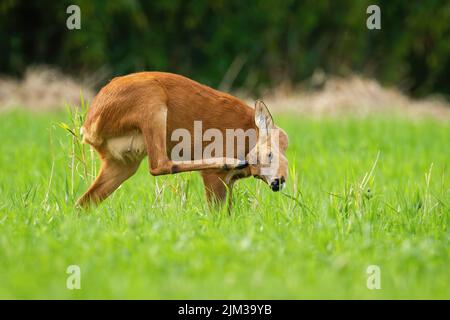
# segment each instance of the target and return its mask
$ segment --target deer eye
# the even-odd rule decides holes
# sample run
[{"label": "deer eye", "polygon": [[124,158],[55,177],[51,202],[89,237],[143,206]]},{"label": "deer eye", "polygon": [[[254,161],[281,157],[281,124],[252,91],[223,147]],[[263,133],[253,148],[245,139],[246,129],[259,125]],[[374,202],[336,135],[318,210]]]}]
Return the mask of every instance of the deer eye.
[{"label": "deer eye", "polygon": [[271,151],[270,153],[269,151],[268,156],[269,161],[271,161],[273,157],[273,155]]}]

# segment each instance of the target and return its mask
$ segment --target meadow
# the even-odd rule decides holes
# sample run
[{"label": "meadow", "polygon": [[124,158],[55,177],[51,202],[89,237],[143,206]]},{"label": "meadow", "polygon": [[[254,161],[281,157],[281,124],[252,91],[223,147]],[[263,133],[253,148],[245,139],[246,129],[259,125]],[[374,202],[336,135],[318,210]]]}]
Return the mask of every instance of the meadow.
[{"label": "meadow", "polygon": [[[30,113],[15,110],[0,115],[0,298],[33,298],[94,299],[98,298],[151,299],[270,299],[349,298],[353,299],[450,298],[449,237],[448,226],[450,214],[450,122],[428,118],[411,120],[402,117],[372,116],[360,119],[349,116],[318,119],[290,114],[275,114],[275,121],[288,132],[290,139],[288,154],[290,174],[284,193],[275,193],[259,180],[248,179],[238,182],[234,190],[234,206],[230,215],[226,210],[210,210],[206,204],[200,177],[196,172],[155,178],[149,174],[147,162],[143,161],[139,171],[99,207],[86,211],[74,210],[74,201],[85,189],[94,169],[87,146],[85,164],[71,157],[73,137],[58,124],[62,121],[70,124],[66,113]],[[79,265],[81,272],[81,290],[69,290],[66,286],[68,265]],[[381,289],[371,290],[366,286],[369,265],[379,266],[381,273]]]}]

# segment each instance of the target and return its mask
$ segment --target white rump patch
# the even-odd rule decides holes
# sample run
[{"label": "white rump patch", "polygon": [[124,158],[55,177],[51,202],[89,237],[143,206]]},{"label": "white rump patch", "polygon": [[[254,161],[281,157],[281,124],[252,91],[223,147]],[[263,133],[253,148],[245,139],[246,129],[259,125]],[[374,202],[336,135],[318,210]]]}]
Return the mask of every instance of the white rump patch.
[{"label": "white rump patch", "polygon": [[107,146],[113,158],[123,162],[132,161],[139,161],[144,157],[146,153],[146,149],[143,137],[140,133],[132,134],[109,139],[107,141]]}]

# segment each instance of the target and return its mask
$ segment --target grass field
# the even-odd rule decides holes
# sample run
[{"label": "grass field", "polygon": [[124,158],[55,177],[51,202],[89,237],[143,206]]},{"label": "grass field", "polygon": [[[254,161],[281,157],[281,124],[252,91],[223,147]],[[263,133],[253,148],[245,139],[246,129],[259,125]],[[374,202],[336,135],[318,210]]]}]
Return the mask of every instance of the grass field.
[{"label": "grass field", "polygon": [[[274,118],[290,135],[288,155],[291,172],[285,194],[273,193],[259,180],[249,179],[239,182],[235,187],[233,214],[209,211],[205,203],[200,177],[195,173],[156,178],[149,175],[146,160],[142,164],[139,172],[98,208],[85,212],[73,210],[74,201],[86,188],[80,164],[72,177],[70,153],[71,137],[56,124],[67,120],[66,114],[32,114],[15,111],[0,116],[0,298],[252,298],[258,299],[349,298],[450,298],[449,238],[450,194],[450,123],[428,119],[412,120],[371,117],[364,119],[341,118],[316,120],[287,115]],[[68,265],[78,265],[81,269],[81,290],[68,290],[66,286]],[[369,290],[366,285],[368,265],[378,265],[381,271],[381,290]]]}]

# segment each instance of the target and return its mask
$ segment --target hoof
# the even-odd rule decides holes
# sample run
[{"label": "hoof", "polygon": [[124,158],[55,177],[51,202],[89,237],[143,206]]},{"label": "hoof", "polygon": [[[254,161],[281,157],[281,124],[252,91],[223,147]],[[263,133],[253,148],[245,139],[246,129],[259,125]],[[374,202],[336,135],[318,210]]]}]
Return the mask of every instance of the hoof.
[{"label": "hoof", "polygon": [[236,167],[236,169],[243,169],[249,166],[249,165],[248,161],[244,160],[240,162]]}]

